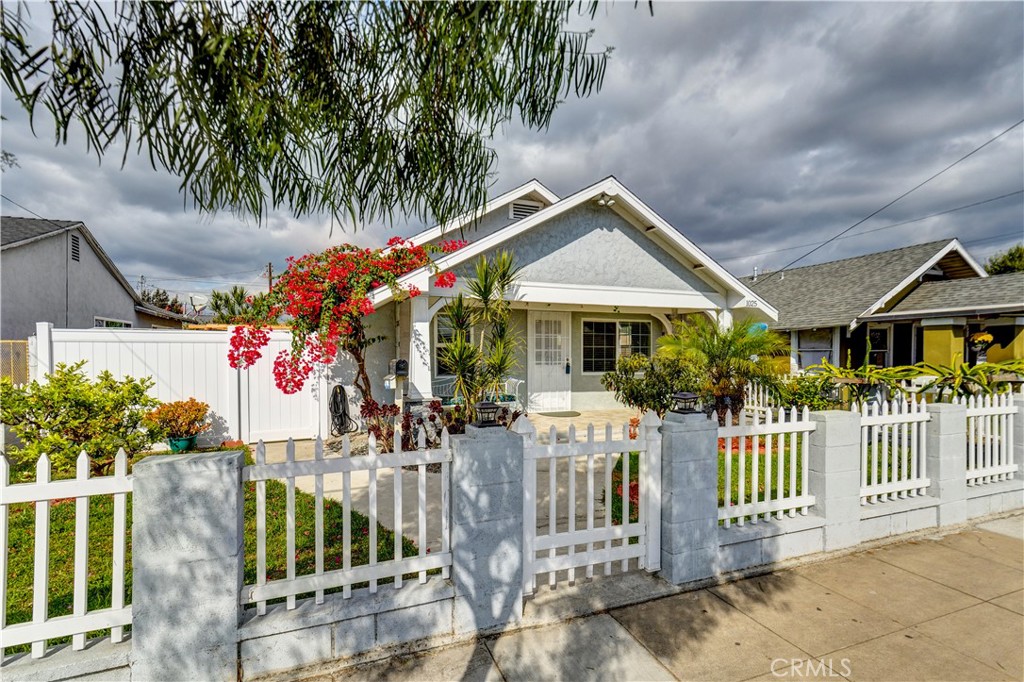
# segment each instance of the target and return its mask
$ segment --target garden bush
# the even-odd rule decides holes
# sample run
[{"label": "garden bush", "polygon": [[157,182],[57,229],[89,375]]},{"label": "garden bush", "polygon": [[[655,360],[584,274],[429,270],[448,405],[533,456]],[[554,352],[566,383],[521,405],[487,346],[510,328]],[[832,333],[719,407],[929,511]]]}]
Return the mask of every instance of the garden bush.
[{"label": "garden bush", "polygon": [[154,384],[149,377],[137,379],[127,376],[118,381],[106,370],[93,382],[85,374],[84,361],[70,365],[59,364],[43,383],[34,381],[24,387],[15,387],[8,378],[0,379],[0,420],[12,430],[22,444],[8,446],[7,452],[16,466],[34,462],[44,453],[49,456],[56,477],[74,476],[77,455],[84,450],[92,459],[92,474],[110,473],[117,450],[122,447],[130,457],[165,435],[159,428],[146,428],[143,423],[146,415],[160,403],[146,393]]}]

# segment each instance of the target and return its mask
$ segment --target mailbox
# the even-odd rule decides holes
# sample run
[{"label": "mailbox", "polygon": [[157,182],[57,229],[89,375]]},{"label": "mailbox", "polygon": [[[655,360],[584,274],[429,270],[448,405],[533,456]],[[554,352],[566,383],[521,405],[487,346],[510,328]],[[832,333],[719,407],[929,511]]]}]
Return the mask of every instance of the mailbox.
[{"label": "mailbox", "polygon": [[408,377],[409,373],[409,365],[407,360],[401,359],[394,359],[390,361],[389,369],[389,373],[397,377]]}]

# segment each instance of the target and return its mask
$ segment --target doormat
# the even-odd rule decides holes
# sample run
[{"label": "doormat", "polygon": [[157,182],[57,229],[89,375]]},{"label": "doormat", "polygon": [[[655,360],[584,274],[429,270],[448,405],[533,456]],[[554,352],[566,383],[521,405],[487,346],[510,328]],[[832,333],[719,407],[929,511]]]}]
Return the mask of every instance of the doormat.
[{"label": "doormat", "polygon": [[555,412],[550,412],[536,413],[540,416],[549,417],[576,417],[581,416],[581,413],[576,411],[557,411]]}]

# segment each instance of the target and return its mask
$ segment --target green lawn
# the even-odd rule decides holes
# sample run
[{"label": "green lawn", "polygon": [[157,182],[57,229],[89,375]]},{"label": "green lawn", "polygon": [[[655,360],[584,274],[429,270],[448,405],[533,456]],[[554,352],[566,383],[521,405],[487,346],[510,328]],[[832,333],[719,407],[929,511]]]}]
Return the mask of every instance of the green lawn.
[{"label": "green lawn", "polygon": [[[759,453],[755,458],[752,439],[748,437],[743,461],[745,489],[744,501],[748,503],[766,499],[766,493],[770,491],[771,499],[776,499],[789,494],[790,468],[793,458],[788,439],[783,457],[783,479],[781,489],[778,484],[778,445],[776,440],[771,458],[771,481],[765,481],[768,470],[768,454],[763,452],[766,443],[762,437],[759,446]],[[727,498],[735,502],[739,500],[740,452],[734,451],[731,455],[731,495]],[[718,499],[720,506],[726,504],[725,483],[726,453],[724,446],[720,444],[719,455]],[[797,442],[796,467],[796,495],[803,494],[802,476],[803,472],[803,461],[800,452],[802,441],[798,435]],[[751,483],[756,461],[758,476],[758,491],[757,500],[751,495]]]},{"label": "green lawn", "polygon": [[[9,539],[7,624],[32,621],[32,604],[35,513],[34,504],[18,504],[9,506]],[[50,512],[49,617],[72,614],[73,594],[75,499],[52,502]],[[113,501],[112,496],[90,498],[88,605],[90,610],[111,607]],[[267,551],[268,581],[286,576],[286,485],[280,482],[267,481]],[[296,490],[296,575],[315,573],[315,497]],[[324,499],[325,570],[341,569],[342,537],[342,505],[336,501]],[[256,582],[255,549],[255,483],[247,483],[244,492],[245,516],[245,583],[251,584]],[[369,557],[369,523],[366,517],[354,511],[351,515],[352,531],[352,566],[367,564]],[[125,581],[126,603],[131,603],[131,495],[127,507],[127,536]],[[392,531],[378,524],[378,559],[391,559],[394,551],[394,536]],[[417,549],[413,542],[404,538],[403,555],[416,555]],[[4,648],[6,654],[28,650],[28,645]],[[25,482],[25,476],[12,476],[16,481]],[[106,634],[110,631],[99,631],[89,636]]]}]

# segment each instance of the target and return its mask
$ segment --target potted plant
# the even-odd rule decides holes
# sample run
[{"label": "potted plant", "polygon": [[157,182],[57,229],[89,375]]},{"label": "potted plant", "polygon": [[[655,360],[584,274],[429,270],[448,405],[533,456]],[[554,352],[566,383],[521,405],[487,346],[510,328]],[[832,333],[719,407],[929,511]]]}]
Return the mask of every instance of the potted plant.
[{"label": "potted plant", "polygon": [[172,452],[178,453],[194,449],[198,435],[208,428],[207,416],[210,405],[190,397],[188,400],[165,403],[147,415],[147,422],[161,432],[167,433],[167,440]]}]

